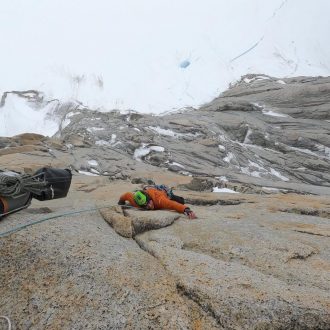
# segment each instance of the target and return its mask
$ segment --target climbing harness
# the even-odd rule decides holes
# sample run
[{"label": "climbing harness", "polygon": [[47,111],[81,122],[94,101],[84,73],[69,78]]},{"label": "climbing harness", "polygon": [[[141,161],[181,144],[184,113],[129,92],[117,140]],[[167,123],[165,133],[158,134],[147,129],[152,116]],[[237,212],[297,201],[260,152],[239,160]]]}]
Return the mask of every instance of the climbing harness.
[{"label": "climbing harness", "polygon": [[153,188],[161,191],[165,191],[168,197],[171,199],[174,194],[173,193],[173,188],[167,186],[163,184],[159,185],[148,185],[143,187],[143,190],[150,189],[148,188]]},{"label": "climbing harness", "polygon": [[168,198],[181,204],[185,204],[185,201],[183,197],[175,195],[173,192],[173,188],[171,187],[169,187],[163,184],[159,184],[161,185],[148,185],[143,187],[143,190],[148,190],[146,189],[152,188],[156,189],[160,191],[164,191],[167,195]]}]

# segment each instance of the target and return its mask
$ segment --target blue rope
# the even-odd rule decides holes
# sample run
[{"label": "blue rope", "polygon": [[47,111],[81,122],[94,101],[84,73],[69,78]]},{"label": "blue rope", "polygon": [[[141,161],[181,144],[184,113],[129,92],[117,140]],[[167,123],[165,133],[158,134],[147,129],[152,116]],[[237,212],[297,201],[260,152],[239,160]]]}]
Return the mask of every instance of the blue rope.
[{"label": "blue rope", "polygon": [[[28,227],[50,220],[63,217],[86,212],[99,210],[104,208],[108,208],[116,205],[109,205],[107,206],[99,207],[81,210],[64,213],[48,217],[20,226],[14,228],[8,231],[1,233],[0,234],[0,238],[3,237],[7,236],[11,234],[22,230]],[[133,206],[126,205],[123,207],[127,208],[131,208]]]}]

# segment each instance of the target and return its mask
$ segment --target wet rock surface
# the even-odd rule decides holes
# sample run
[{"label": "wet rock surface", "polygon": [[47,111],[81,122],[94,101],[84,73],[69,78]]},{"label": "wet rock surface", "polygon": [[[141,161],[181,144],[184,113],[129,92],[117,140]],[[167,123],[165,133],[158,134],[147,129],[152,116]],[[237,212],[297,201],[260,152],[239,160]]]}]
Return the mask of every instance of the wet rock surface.
[{"label": "wet rock surface", "polygon": [[[51,138],[33,134],[25,134],[10,138],[0,138],[0,168],[30,173],[43,166],[71,167],[74,175],[68,198],[44,202],[33,200],[30,208],[0,219],[0,234],[41,219],[54,218],[0,238],[0,314],[10,317],[14,329],[292,329],[329,329],[330,319],[330,225],[329,221],[330,207],[330,140],[330,79],[301,77],[280,80],[260,75],[248,75],[213,102],[202,107],[159,116],[114,112],[107,113],[90,110],[72,103],[59,105],[56,112],[64,121],[70,117],[69,124],[61,126],[57,135]],[[120,195],[153,183],[174,187],[175,194],[185,198],[187,205],[198,215],[195,221],[171,211],[144,211],[119,207],[117,203]],[[27,93],[30,102],[45,102],[38,93]]]}]

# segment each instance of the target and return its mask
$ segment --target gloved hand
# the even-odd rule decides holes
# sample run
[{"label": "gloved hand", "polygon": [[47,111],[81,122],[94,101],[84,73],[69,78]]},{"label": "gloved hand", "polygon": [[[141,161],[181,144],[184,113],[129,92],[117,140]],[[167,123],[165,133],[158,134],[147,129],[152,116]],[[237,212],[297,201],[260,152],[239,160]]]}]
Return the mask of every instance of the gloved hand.
[{"label": "gloved hand", "polygon": [[154,204],[152,200],[150,199],[146,206],[146,209],[149,210],[154,210]]},{"label": "gloved hand", "polygon": [[118,203],[118,205],[125,205],[125,201],[123,201],[119,200]]},{"label": "gloved hand", "polygon": [[184,213],[185,215],[189,217],[189,219],[193,219],[197,218],[195,214],[192,210],[189,209],[191,208],[185,208]]}]

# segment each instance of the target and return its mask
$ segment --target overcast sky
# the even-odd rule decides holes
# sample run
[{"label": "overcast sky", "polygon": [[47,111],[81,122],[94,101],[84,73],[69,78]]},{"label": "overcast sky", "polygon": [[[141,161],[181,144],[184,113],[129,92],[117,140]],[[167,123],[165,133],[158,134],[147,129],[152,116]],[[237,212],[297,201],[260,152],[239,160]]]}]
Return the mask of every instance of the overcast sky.
[{"label": "overcast sky", "polygon": [[[50,96],[62,99],[76,98],[92,107],[134,109],[143,112],[160,112],[185,106],[197,106],[215,97],[233,81],[246,73],[262,73],[279,76],[308,75],[330,75],[330,19],[330,0],[230,0],[178,0],[92,0],[2,0],[0,15],[1,49],[0,76],[0,93],[10,90],[38,89]],[[184,60],[189,64],[185,69],[180,66]]]}]

